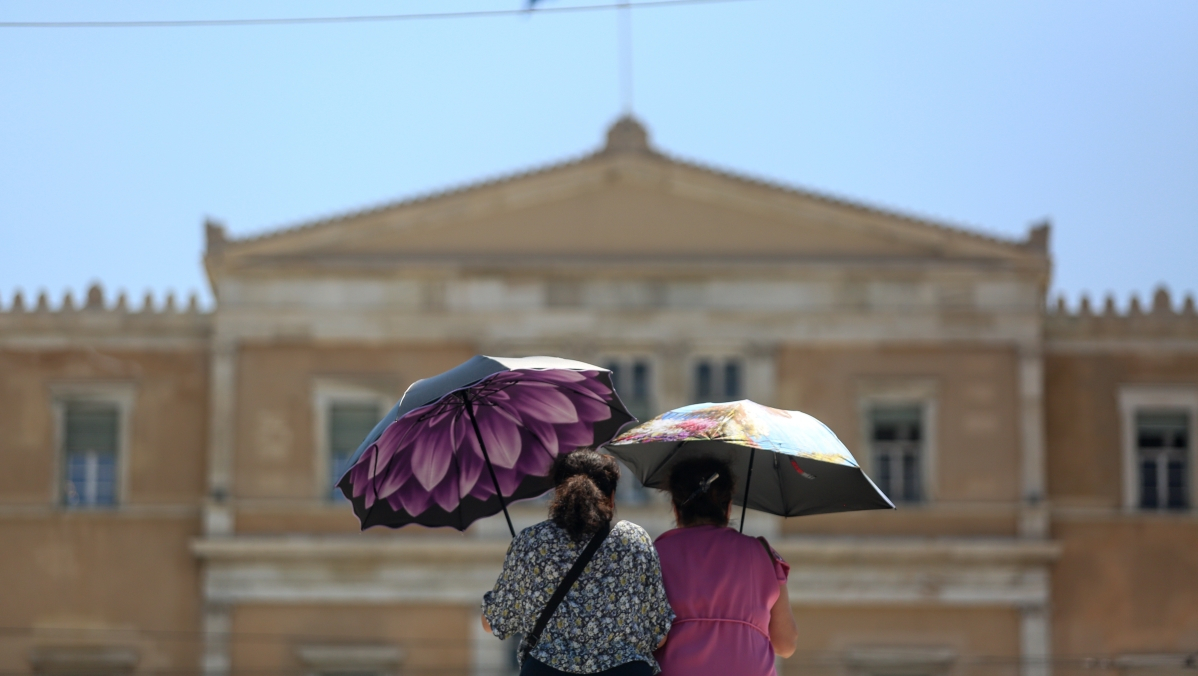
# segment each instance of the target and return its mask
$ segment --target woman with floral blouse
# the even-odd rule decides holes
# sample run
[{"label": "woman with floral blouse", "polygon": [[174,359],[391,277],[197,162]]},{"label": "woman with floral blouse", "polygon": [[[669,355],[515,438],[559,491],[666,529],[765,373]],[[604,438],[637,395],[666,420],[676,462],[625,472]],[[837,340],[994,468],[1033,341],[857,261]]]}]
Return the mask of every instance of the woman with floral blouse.
[{"label": "woman with floral blouse", "polygon": [[483,626],[499,638],[531,632],[545,605],[594,535],[610,525],[610,532],[551,617],[540,638],[521,662],[521,676],[560,674],[603,674],[611,676],[649,676],[659,671],[652,652],[663,644],[674,617],[662,583],[660,564],[651,539],[641,527],[623,520],[611,526],[619,468],[613,458],[585,449],[558,458],[553,471],[556,489],[549,511],[549,519],[522,531],[512,542],[496,585],[483,599]]}]

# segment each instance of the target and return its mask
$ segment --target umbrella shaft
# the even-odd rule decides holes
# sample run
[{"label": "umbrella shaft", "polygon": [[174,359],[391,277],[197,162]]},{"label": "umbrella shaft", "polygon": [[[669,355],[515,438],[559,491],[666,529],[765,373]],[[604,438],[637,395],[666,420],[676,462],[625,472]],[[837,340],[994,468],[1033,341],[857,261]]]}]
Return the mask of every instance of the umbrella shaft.
[{"label": "umbrella shaft", "polygon": [[462,398],[474,431],[482,452],[491,478],[503,511],[511,536],[515,537],[514,527],[511,520],[504,497],[501,490],[484,442],[482,435],[474,414],[472,402],[463,393]]},{"label": "umbrella shaft", "polygon": [[750,447],[750,456],[748,468],[746,476],[746,483],[742,503],[742,513],[740,521],[740,532],[743,533],[751,480],[753,468],[753,464],[755,455],[755,447]]}]

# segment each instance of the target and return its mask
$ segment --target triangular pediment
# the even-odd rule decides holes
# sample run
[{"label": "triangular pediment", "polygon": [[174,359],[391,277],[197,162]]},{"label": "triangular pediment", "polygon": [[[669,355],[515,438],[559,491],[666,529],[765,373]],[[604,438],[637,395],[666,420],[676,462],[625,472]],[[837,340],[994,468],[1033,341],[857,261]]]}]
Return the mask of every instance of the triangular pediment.
[{"label": "triangular pediment", "polygon": [[618,259],[631,261],[682,260],[940,259],[997,260],[1038,267],[1047,263],[1041,242],[1012,242],[798,190],[758,182],[675,160],[653,151],[636,135],[611,140],[604,150],[574,162],[433,197],[408,201],[251,239],[217,243],[223,263],[250,264],[254,261],[382,259],[432,261]]}]

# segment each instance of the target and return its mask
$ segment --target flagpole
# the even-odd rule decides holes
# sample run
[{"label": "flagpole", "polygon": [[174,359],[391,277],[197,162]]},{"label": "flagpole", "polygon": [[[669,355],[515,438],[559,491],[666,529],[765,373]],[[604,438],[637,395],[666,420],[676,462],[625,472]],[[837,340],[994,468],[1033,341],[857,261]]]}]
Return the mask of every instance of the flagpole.
[{"label": "flagpole", "polygon": [[631,116],[633,111],[633,58],[632,35],[632,22],[630,6],[630,0],[622,0],[618,10],[618,17],[621,99],[622,108],[624,116]]}]

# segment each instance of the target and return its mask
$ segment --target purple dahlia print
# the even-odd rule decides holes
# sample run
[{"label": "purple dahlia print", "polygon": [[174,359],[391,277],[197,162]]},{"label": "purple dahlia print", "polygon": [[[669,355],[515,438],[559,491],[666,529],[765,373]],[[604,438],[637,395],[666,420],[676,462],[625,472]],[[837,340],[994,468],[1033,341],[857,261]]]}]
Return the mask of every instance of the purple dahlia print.
[{"label": "purple dahlia print", "polygon": [[[600,445],[612,439],[622,426],[633,420],[613,390],[608,371],[522,370],[497,372],[468,387],[452,391],[432,403],[410,411],[392,423],[355,463],[341,482],[365,528],[376,524],[397,527],[411,523],[465,529],[472,520],[500,511],[500,499],[495,490],[496,481],[506,501],[536,497],[553,487],[548,475],[555,457],[578,447]],[[494,481],[488,472],[487,456],[494,471]]]}]

